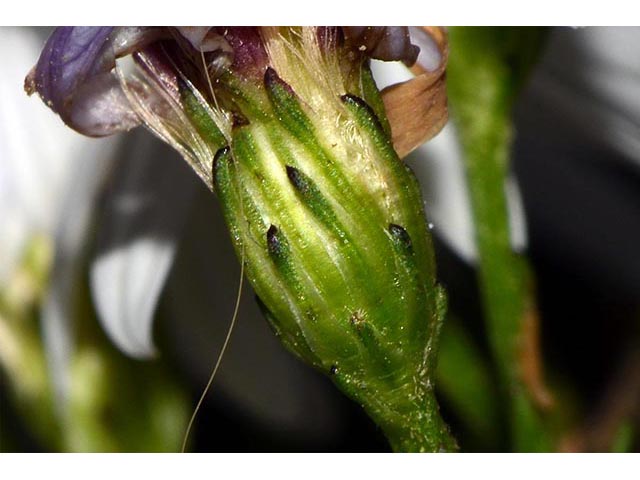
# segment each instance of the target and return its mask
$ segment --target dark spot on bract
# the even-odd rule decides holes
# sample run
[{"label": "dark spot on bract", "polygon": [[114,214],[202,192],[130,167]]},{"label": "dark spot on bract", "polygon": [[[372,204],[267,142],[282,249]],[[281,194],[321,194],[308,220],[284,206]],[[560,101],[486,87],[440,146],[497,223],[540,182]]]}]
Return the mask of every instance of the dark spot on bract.
[{"label": "dark spot on bract", "polygon": [[235,111],[237,112],[232,112],[232,128],[235,129],[240,128],[246,126],[250,124],[250,122],[244,115],[239,112]]},{"label": "dark spot on bract", "polygon": [[408,233],[405,228],[401,226],[396,224],[390,223],[388,229],[391,234],[393,238],[403,243],[406,248],[411,248],[412,244],[411,239]]},{"label": "dark spot on bract", "polygon": [[267,246],[270,252],[276,254],[280,251],[280,242],[278,236],[278,229],[275,225],[271,225],[268,230],[266,234]]}]

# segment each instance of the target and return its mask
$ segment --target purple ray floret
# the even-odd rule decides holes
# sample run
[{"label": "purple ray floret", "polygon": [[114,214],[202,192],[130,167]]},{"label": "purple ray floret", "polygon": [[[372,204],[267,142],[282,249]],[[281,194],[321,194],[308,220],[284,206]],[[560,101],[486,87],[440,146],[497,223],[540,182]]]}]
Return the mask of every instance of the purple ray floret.
[{"label": "purple ray floret", "polygon": [[137,44],[143,36],[140,29],[105,27],[59,27],[52,34],[46,44],[35,68],[27,78],[26,87],[29,94],[36,90],[47,105],[55,111],[69,126],[86,135],[95,136],[105,136],[119,131],[131,129],[139,123],[120,87],[119,82],[114,70],[117,51],[114,45],[119,46],[118,50],[131,49],[132,38]]}]

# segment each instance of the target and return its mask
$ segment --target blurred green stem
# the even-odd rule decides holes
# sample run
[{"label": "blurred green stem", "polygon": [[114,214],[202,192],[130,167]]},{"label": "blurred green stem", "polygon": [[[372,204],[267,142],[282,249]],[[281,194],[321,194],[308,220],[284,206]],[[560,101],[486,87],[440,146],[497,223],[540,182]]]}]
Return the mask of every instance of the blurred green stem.
[{"label": "blurred green stem", "polygon": [[499,413],[496,386],[487,361],[482,352],[457,318],[449,314],[444,325],[440,341],[437,371],[437,389],[464,425],[463,435],[459,436],[462,449],[467,451],[469,447],[485,451],[499,448],[499,436],[495,426],[499,424]]},{"label": "blurred green stem", "polygon": [[531,306],[530,283],[532,275],[525,259],[512,251],[505,187],[509,166],[509,152],[512,141],[511,110],[518,90],[539,50],[544,33],[541,29],[483,28],[453,28],[449,29],[451,50],[448,69],[448,89],[452,118],[463,147],[466,172],[472,207],[479,258],[479,282],[489,340],[502,389],[506,396],[509,415],[511,441],[515,451],[548,451],[551,446],[540,415],[524,385],[520,369],[520,352],[526,309]]},{"label": "blurred green stem", "polygon": [[58,450],[62,447],[60,425],[56,422],[53,410],[53,393],[49,382],[45,355],[40,337],[40,330],[36,318],[37,305],[42,301],[46,281],[51,261],[51,246],[46,238],[40,236],[33,239],[25,248],[24,258],[12,277],[0,291],[0,367],[3,371],[7,386],[15,402],[16,409],[27,427],[33,435],[54,450]]},{"label": "blurred green stem", "polygon": [[[40,325],[40,309],[49,284],[52,249],[50,239],[36,236],[25,248],[24,258],[9,282],[0,291],[0,365],[12,405],[40,449],[50,452],[177,451],[189,410],[188,399],[171,373],[160,362],[144,363],[126,358],[111,345],[98,326],[89,297],[88,284],[83,276],[76,280],[72,323],[75,343],[70,362],[70,388],[64,403],[56,403]],[[13,448],[3,443],[1,449]]]}]

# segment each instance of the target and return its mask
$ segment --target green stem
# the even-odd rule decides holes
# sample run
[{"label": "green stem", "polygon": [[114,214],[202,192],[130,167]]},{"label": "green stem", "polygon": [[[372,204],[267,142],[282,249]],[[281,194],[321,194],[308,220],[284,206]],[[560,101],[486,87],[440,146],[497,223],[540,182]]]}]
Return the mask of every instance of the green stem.
[{"label": "green stem", "polygon": [[[394,452],[413,452],[446,453],[456,452],[458,447],[447,426],[439,414],[437,402],[434,393],[430,390],[424,397],[424,405],[419,408],[414,408],[397,418],[399,421],[391,424],[379,416],[373,417],[383,430]],[[402,403],[401,399],[396,405]]]},{"label": "green stem", "polygon": [[452,117],[462,144],[473,213],[479,258],[479,283],[490,345],[503,391],[507,397],[511,435],[514,449],[520,451],[546,451],[551,447],[540,414],[535,408],[523,384],[520,370],[519,343],[521,339],[525,309],[529,300],[529,280],[532,275],[525,259],[514,252],[511,246],[507,203],[504,190],[508,172],[509,151],[512,143],[511,110],[517,89],[523,78],[523,71],[530,64],[525,61],[541,42],[540,30],[516,30],[497,28],[452,28],[450,32],[451,52],[448,75],[449,94]]},{"label": "green stem", "polygon": [[474,340],[458,319],[449,314],[444,325],[440,341],[437,370],[437,391],[446,401],[448,406],[463,424],[462,447],[466,451],[480,450],[485,451],[498,449],[500,432],[495,427],[500,424],[500,415],[495,380],[492,376],[488,360]]}]

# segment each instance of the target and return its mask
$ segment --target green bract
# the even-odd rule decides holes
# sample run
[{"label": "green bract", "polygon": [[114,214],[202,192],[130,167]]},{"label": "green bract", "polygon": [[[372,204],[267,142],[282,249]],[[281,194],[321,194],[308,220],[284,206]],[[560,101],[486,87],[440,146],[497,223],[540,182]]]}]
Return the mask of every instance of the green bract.
[{"label": "green bract", "polygon": [[[219,196],[235,247],[271,325],[286,346],[303,360],[330,375],[339,388],[362,405],[385,432],[395,451],[451,451],[455,446],[439,416],[432,383],[439,332],[446,304],[444,293],[436,284],[433,252],[417,180],[395,153],[384,105],[369,70],[369,57],[413,63],[418,53],[405,27],[206,27],[151,29],[98,29],[77,27],[55,30],[26,86],[29,92],[37,91],[66,121],[81,132],[102,136],[141,122],[179,151],[200,177]],[[109,104],[110,97],[118,100],[110,118],[77,118],[77,111],[65,107],[98,98]],[[418,90],[443,108],[444,98],[424,93],[443,92],[428,74]],[[127,76],[115,61],[131,52],[137,73]],[[95,87],[98,79],[113,89],[108,99]]]},{"label": "green bract", "polygon": [[446,304],[444,292],[436,285],[433,252],[419,188],[412,171],[399,160],[392,146],[380,100],[364,58],[354,65],[353,60],[331,40],[322,45],[306,30],[270,37],[267,47],[271,67],[267,68],[262,83],[230,80],[236,119],[239,112],[243,121],[234,123],[228,143],[217,151],[213,165],[214,182],[236,250],[271,325],[286,347],[305,361],[330,375],[339,388],[361,405],[384,430],[395,450],[447,451],[455,447],[438,415],[432,383],[438,336]]}]

